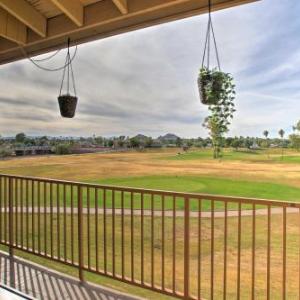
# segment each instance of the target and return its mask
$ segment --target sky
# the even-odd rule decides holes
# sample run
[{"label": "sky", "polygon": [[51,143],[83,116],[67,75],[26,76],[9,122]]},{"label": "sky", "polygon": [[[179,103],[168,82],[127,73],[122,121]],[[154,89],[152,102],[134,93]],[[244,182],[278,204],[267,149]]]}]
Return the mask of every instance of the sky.
[{"label": "sky", "polygon": [[[57,100],[62,74],[42,71],[26,60],[1,66],[0,89],[0,135],[5,136],[12,136],[19,132],[24,132],[29,135],[83,136],[106,136],[133,135],[141,133],[155,137],[169,132],[185,137],[207,136],[207,131],[202,125],[204,119],[208,114],[207,107],[200,103],[197,88],[197,77],[202,58],[207,20],[207,15],[201,15],[112,37],[79,46],[74,68],[79,101],[75,119],[64,119],[60,117]],[[300,0],[263,0],[258,2],[213,13],[213,22],[219,50],[222,70],[233,75],[237,88],[236,111],[228,136],[262,136],[263,130],[268,130],[273,137],[277,136],[279,129],[283,128],[287,134],[292,131],[292,127],[300,118]],[[49,63],[43,66],[52,67],[61,65],[66,54],[63,50]]]}]

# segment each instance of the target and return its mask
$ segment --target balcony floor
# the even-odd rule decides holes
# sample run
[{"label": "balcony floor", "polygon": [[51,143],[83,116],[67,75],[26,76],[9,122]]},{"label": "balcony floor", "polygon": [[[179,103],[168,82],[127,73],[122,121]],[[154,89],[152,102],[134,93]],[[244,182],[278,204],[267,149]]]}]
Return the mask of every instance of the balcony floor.
[{"label": "balcony floor", "polygon": [[[105,300],[135,300],[142,299],[128,295],[97,285],[89,283],[80,283],[80,281],[75,278],[66,275],[46,268],[18,257],[14,257],[14,268],[15,288],[19,291],[34,298],[46,300],[61,299],[66,299]],[[0,251],[0,282],[6,285],[10,286],[10,259],[7,253]]]}]

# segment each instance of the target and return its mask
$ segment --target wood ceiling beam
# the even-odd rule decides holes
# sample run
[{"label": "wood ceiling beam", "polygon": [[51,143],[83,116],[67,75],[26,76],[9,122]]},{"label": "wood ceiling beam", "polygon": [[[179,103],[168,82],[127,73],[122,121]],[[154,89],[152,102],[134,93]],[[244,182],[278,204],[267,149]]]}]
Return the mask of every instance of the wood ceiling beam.
[{"label": "wood ceiling beam", "polygon": [[24,45],[26,44],[27,36],[27,30],[26,26],[17,19],[9,14],[8,12],[1,8],[0,9],[0,36],[11,41],[19,44]]},{"label": "wood ceiling beam", "polygon": [[40,36],[42,37],[46,37],[47,19],[33,7],[25,0],[0,0],[0,6],[21,22],[30,28]]},{"label": "wood ceiling beam", "polygon": [[128,12],[128,4],[127,2],[129,1],[125,0],[112,0],[117,7],[120,11],[123,14],[127,14]]},{"label": "wood ceiling beam", "polygon": [[[47,37],[43,39],[29,29],[27,36],[27,43],[25,47],[26,52],[32,56],[45,53],[66,47],[68,38],[71,38],[71,44],[79,44],[143,28],[171,21],[206,13],[208,12],[207,0],[149,0],[145,1],[137,0],[130,0],[130,9],[127,15],[120,14],[115,5],[111,0],[103,0],[87,6],[84,8],[84,26],[78,27],[67,17],[64,14],[48,19]],[[23,54],[18,47],[12,47],[8,44],[0,45],[0,64],[2,64],[24,58]],[[254,2],[260,0],[213,0],[213,10],[223,9],[243,4]]]},{"label": "wood ceiling beam", "polygon": [[49,0],[54,4],[68,17],[78,26],[82,26],[83,24],[84,9],[82,3],[78,0]]}]

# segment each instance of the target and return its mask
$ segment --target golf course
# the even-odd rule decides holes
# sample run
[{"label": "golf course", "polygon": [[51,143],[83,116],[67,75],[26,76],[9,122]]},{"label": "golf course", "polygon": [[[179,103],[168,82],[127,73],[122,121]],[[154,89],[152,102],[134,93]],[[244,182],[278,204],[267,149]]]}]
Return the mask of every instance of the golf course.
[{"label": "golf course", "polygon": [[[0,174],[47,178],[105,185],[193,193],[300,202],[300,153],[286,148],[283,156],[281,149],[253,150],[242,150],[238,151],[225,149],[221,159],[212,159],[211,149],[192,149],[186,152],[178,148],[166,149],[131,151],[116,153],[99,153],[78,155],[25,157],[8,159],[0,161]],[[288,299],[296,299],[298,294],[299,277],[299,213],[293,212],[287,216],[287,260],[286,287]],[[281,299],[281,289],[282,267],[280,261],[282,254],[282,214],[271,214],[271,232],[269,246],[272,250],[270,271],[271,299]],[[266,216],[262,214],[256,217],[256,292],[257,299],[264,299],[266,294],[266,276],[267,244],[266,233],[269,225]],[[252,232],[253,226],[251,214],[242,216],[243,233],[241,239],[241,299],[248,299],[251,292],[251,270]],[[233,299],[236,291],[237,274],[236,270],[238,237],[236,233],[238,218],[233,215],[228,220],[227,255],[227,299]],[[214,221],[214,272],[215,298],[219,300],[223,292],[224,230],[224,219],[221,215]],[[202,240],[201,247],[202,261],[201,268],[202,276],[201,283],[202,297],[210,299],[211,220],[209,216],[203,216],[201,223]],[[172,219],[166,214],[164,238],[159,231],[162,222],[158,216],[155,222],[156,234],[154,242],[156,262],[155,271],[157,283],[161,282],[160,257],[163,237],[166,242],[165,252],[172,251]],[[127,285],[111,279],[87,272],[86,276],[87,280],[150,299],[157,299],[158,295],[154,292]],[[117,272],[121,270],[121,248],[119,243],[121,232],[121,216],[117,215],[114,220],[115,236],[111,236],[111,216],[107,221],[108,231],[107,240],[116,239],[115,266]],[[17,255],[21,256],[76,276],[78,270],[18,251]],[[132,241],[128,234],[131,230],[130,215],[125,215],[125,262],[126,276],[130,276],[131,272],[129,249]],[[177,238],[176,269],[178,282],[182,282],[183,254],[183,239]],[[191,259],[190,274],[197,274],[198,239],[191,238],[190,253]],[[151,220],[146,216],[143,221],[145,235],[143,237],[145,245],[151,245]],[[135,260],[141,262],[141,235],[137,232],[135,236]],[[89,250],[84,253],[85,260],[95,261],[95,253],[98,246],[93,241]],[[190,218],[190,237],[197,236],[199,222],[197,218]],[[145,270],[151,268],[150,247],[145,247],[143,257]],[[103,223],[102,214],[97,221],[93,215],[89,221],[92,225],[88,235],[95,236],[95,222]],[[172,257],[165,256],[165,274],[172,274]],[[68,243],[59,249],[54,245],[54,253],[62,252],[71,253],[71,245]],[[183,219],[179,214],[176,227],[179,236],[184,229]],[[42,245],[51,235],[49,227],[41,238]],[[190,289],[196,293],[199,283],[195,280],[191,280]],[[172,210],[172,199],[166,197],[165,210]],[[137,228],[141,226],[140,215],[135,215],[133,220]],[[172,277],[167,275],[164,282],[167,287],[172,286]],[[71,221],[69,214],[64,221],[69,234]],[[201,210],[209,212],[210,208],[208,202],[203,201]],[[224,211],[224,203],[216,201],[216,210]],[[191,201],[191,210],[197,211],[199,202]],[[233,211],[237,211],[238,205],[230,202],[228,208]],[[64,224],[55,221],[53,226],[56,232],[57,226],[62,230]],[[102,250],[102,233],[99,233],[99,246]],[[244,212],[252,207],[244,204],[241,207]],[[139,199],[135,199],[135,208],[140,209]],[[129,199],[125,196],[125,208],[129,208]],[[178,202],[177,211],[183,210],[183,204]],[[108,247],[107,257],[112,258],[112,250]],[[144,280],[150,282],[150,275],[147,271]],[[107,268],[112,269],[111,260],[107,260]],[[171,297],[159,295],[159,299],[168,299]],[[141,270],[137,266],[135,273],[140,275]],[[95,197],[90,204],[95,206]],[[149,209],[147,200],[144,209]],[[41,227],[46,227],[42,218]],[[155,202],[156,208],[159,209],[159,203]],[[29,226],[29,234],[34,229]],[[84,207],[87,199],[83,197]],[[88,222],[84,215],[84,223]],[[33,219],[33,213],[28,218]],[[33,240],[38,241],[37,235]],[[67,200],[66,205],[71,205]]]}]

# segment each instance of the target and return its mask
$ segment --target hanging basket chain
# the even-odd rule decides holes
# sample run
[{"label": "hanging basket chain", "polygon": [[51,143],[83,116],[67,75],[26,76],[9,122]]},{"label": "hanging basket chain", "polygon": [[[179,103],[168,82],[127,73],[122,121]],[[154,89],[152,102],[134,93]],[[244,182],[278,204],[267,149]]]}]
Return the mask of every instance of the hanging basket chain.
[{"label": "hanging basket chain", "polygon": [[76,97],[77,95],[75,83],[75,79],[74,76],[73,67],[71,63],[70,65],[71,73],[73,86],[74,94]]},{"label": "hanging basket chain", "polygon": [[206,66],[208,70],[210,66],[211,44],[211,37],[212,37],[214,49],[216,54],[217,63],[219,71],[221,71],[221,68],[219,54],[216,39],[213,25],[211,16],[212,8],[211,0],[208,0],[209,13],[208,18],[208,22],[206,34],[204,51],[202,59],[202,68],[206,67],[205,66],[205,59],[206,57]]},{"label": "hanging basket chain", "polygon": [[[63,87],[64,81],[65,76],[66,68],[63,69],[63,74],[61,83],[59,96],[61,96]],[[68,58],[66,55],[65,64],[66,66],[67,64]]]},{"label": "hanging basket chain", "polygon": [[48,68],[40,65],[39,62],[47,61],[49,60],[58,54],[61,50],[61,49],[58,50],[53,54],[46,58],[42,59],[32,59],[26,52],[23,46],[19,45],[19,47],[25,58],[26,58],[34,65],[38,68],[45,71],[54,72],[60,71],[65,69],[68,65],[72,63],[75,58],[76,57],[78,48],[76,44],[75,49],[73,56],[71,58],[68,63],[66,61],[65,64],[63,66],[56,68]]},{"label": "hanging basket chain", "polygon": [[68,62],[67,69],[67,92],[68,96],[70,94],[69,91],[69,86],[70,70],[70,63],[69,65],[70,59],[70,53],[69,49],[70,45],[70,39],[68,39],[68,45],[67,58]]},{"label": "hanging basket chain", "polygon": [[60,89],[60,96],[62,93],[62,91],[66,74],[67,71],[67,93],[69,96],[70,92],[70,74],[71,76],[72,84],[75,97],[76,95],[76,90],[74,74],[72,65],[72,61],[70,53],[70,39],[68,39],[68,49],[65,62],[65,67],[63,70],[63,75],[61,84]]}]

